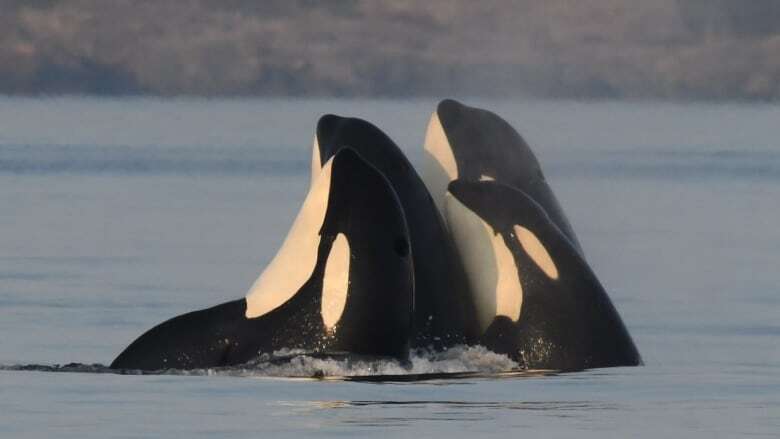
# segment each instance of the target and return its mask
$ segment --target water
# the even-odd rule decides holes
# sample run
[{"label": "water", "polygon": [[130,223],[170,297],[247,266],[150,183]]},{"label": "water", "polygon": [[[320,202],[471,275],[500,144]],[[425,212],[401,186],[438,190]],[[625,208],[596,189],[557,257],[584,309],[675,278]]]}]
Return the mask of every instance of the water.
[{"label": "water", "polygon": [[[0,98],[0,366],[0,437],[162,437],[333,436],[505,437],[519,433],[548,437],[777,437],[780,430],[780,227],[780,135],[780,106],[529,102],[473,102],[499,112],[514,124],[532,144],[594,268],[620,311],[645,360],[645,367],[602,369],[570,374],[506,373],[512,362],[477,348],[457,350],[440,357],[417,356],[411,372],[391,363],[350,363],[303,358],[281,369],[268,366],[194,372],[189,374],[128,376],[107,373],[99,366],[55,367],[69,363],[106,364],[138,334],[170,316],[241,297],[280,245],[308,187],[309,148],[318,115],[328,112],[356,115],[375,121],[419,164],[424,129],[434,101],[102,100],[68,98],[47,100]],[[44,365],[33,371],[12,370],[16,365]],[[292,378],[320,373],[326,379]],[[380,381],[371,380],[379,373],[394,375]]]}]

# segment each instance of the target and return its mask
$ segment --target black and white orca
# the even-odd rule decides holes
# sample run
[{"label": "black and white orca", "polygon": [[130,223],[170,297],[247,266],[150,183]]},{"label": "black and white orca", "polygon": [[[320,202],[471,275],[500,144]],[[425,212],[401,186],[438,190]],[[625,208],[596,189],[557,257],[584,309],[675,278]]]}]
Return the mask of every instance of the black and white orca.
[{"label": "black and white orca", "polygon": [[481,332],[480,343],[493,351],[506,354],[528,369],[580,370],[588,368],[641,365],[641,358],[619,315],[602,286],[577,249],[540,204],[522,191],[495,181],[469,181],[457,180],[449,184],[442,201],[457,246],[464,263],[477,310],[476,316]]},{"label": "black and white orca", "polygon": [[411,334],[414,291],[414,274],[409,231],[399,198],[386,178],[352,149],[342,148],[324,162],[281,249],[244,298],[173,318],[153,328],[134,341],[111,364],[110,368],[150,370],[208,368],[246,363],[259,355],[282,349],[301,349],[314,353],[341,352],[402,358],[407,356]]},{"label": "black and white orca", "polygon": [[438,206],[442,209],[443,198],[449,182],[458,179],[468,181],[497,181],[521,190],[542,206],[551,219],[578,250],[582,252],[578,240],[557,199],[547,183],[538,160],[524,139],[510,124],[493,112],[464,105],[454,100],[446,99],[439,103],[429,122],[424,145],[425,152],[423,176],[426,184]]},{"label": "black and white orca", "polygon": [[402,151],[387,135],[374,125],[362,119],[325,115],[318,121],[312,156],[312,174],[316,175],[324,164],[342,148],[349,147],[356,151],[386,177],[397,194],[406,217],[411,241],[411,250],[414,260],[415,298],[413,346],[441,348],[474,341],[477,334],[462,267],[446,230],[442,219],[424,183]]}]

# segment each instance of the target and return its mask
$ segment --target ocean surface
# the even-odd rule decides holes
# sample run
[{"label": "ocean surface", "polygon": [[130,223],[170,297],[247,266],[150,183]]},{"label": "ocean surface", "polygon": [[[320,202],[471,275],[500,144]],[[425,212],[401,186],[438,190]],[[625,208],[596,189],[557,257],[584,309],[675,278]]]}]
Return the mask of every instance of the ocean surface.
[{"label": "ocean surface", "polygon": [[643,356],[644,367],[600,369],[568,374],[517,373],[509,360],[476,347],[455,349],[443,355],[417,355],[410,371],[392,362],[358,363],[305,359],[278,367],[259,366],[158,375],[107,374],[102,367],[144,330],[172,316],[242,297],[283,240],[308,186],[311,144],[316,120],[325,113],[359,116],[379,124],[419,164],[426,123],[436,101],[53,99],[0,98],[0,438],[281,437],[520,437],[684,437],[689,438],[780,437],[780,107],[768,105],[709,105],[511,101],[465,101],[497,111],[514,125],[532,145],[598,276],[612,297]]}]

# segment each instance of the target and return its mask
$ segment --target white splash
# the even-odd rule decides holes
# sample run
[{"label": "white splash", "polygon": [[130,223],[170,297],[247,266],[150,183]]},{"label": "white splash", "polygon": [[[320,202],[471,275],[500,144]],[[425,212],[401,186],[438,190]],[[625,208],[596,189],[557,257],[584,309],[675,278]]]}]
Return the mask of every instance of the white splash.
[{"label": "white splash", "polygon": [[425,350],[416,350],[411,353],[408,361],[402,362],[391,358],[367,357],[344,353],[331,355],[313,354],[300,350],[282,350],[269,354],[263,354],[254,360],[239,366],[188,370],[174,369],[153,371],[131,370],[114,370],[105,365],[73,363],[65,365],[0,365],[0,370],[91,373],[118,373],[130,375],[149,375],[220,376],[266,378],[368,379],[381,381],[386,379],[410,381],[468,376],[531,376],[546,375],[549,371],[525,370],[505,355],[495,353],[481,346],[470,346],[460,345],[441,352]]},{"label": "white splash", "polygon": [[412,351],[408,362],[401,362],[395,359],[371,358],[349,355],[342,355],[330,357],[309,355],[303,351],[289,350],[277,351],[270,355],[262,355],[254,361],[240,366],[215,369],[185,371],[168,371],[168,373],[184,373],[190,375],[218,375],[256,377],[320,378],[333,377],[354,377],[459,374],[465,373],[492,374],[519,370],[520,366],[505,355],[495,353],[481,346],[457,346],[441,352],[422,350]]}]

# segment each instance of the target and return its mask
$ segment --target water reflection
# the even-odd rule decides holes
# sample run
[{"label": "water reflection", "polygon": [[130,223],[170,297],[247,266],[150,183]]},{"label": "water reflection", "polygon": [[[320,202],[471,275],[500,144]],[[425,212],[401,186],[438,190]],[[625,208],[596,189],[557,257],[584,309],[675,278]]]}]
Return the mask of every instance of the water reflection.
[{"label": "water reflection", "polygon": [[[311,416],[334,419],[342,425],[373,427],[383,427],[415,425],[424,422],[476,422],[493,421],[516,412],[524,412],[530,415],[549,416],[561,418],[591,417],[593,412],[614,411],[622,408],[617,404],[600,401],[467,401],[435,400],[403,400],[399,401],[387,400],[369,401],[353,400],[355,401],[318,401],[287,403],[279,402],[287,407],[294,405]],[[516,416],[523,413],[515,413]]]},{"label": "water reflection", "polygon": [[428,385],[440,385],[473,384],[474,380],[517,379],[546,377],[559,375],[560,371],[548,370],[514,370],[499,372],[447,372],[395,374],[357,375],[323,375],[319,373],[304,375],[297,374],[285,375],[266,374],[264,370],[255,364],[216,368],[184,370],[175,369],[159,370],[146,370],[112,369],[105,365],[101,364],[68,363],[63,365],[57,364],[18,364],[0,365],[0,370],[5,371],[48,372],[115,374],[122,375],[171,375],[194,376],[216,376],[283,379],[288,380],[313,381],[332,381],[355,382],[382,384],[424,383]]},{"label": "water reflection", "polygon": [[512,378],[533,378],[558,375],[561,372],[553,370],[537,370],[516,369],[507,371],[493,372],[460,372],[438,373],[415,373],[392,375],[372,375],[350,376],[334,377],[335,379],[358,382],[379,383],[405,383],[424,382],[435,385],[439,384],[446,385],[468,383],[467,379],[489,379]]}]

